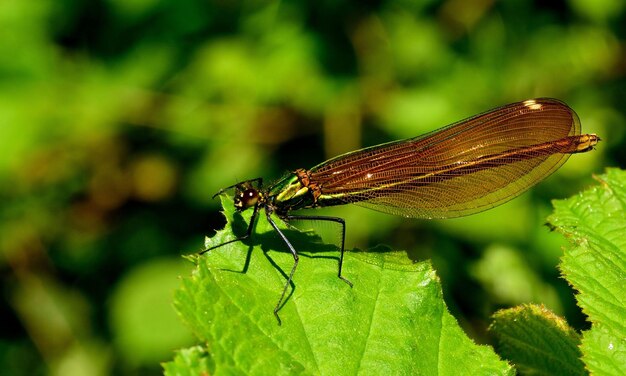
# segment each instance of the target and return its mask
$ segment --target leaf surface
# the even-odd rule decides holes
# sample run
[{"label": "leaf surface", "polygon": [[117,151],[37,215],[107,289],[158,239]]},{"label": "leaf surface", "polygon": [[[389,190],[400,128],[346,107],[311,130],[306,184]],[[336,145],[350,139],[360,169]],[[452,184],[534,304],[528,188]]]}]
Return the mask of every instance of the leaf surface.
[{"label": "leaf surface", "polygon": [[[353,289],[337,277],[338,253],[337,247],[320,244],[318,237],[286,227],[279,219],[275,218],[300,255],[300,262],[286,301],[279,312],[283,324],[278,326],[273,312],[294,260],[262,214],[251,239],[226,245],[197,258],[197,267],[190,278],[185,278],[175,297],[176,307],[183,319],[205,345],[214,363],[210,374],[276,374],[348,375],[361,374],[426,374],[457,375],[460,369],[476,375],[512,374],[511,366],[499,359],[490,347],[475,345],[462,331],[445,306],[439,281],[429,262],[414,263],[403,253],[377,247],[369,252],[351,251],[346,253],[343,274],[354,284]],[[233,213],[232,201],[224,200],[229,225],[206,242],[208,246],[221,243],[245,232],[249,214]]]},{"label": "leaf surface", "polygon": [[578,347],[580,343],[580,336],[561,318],[542,306],[534,305],[523,305],[514,308],[501,310],[494,315],[494,320],[489,329],[496,337],[499,343],[498,351],[506,358],[512,361],[523,374],[544,375],[556,375],[560,374],[575,375],[586,375],[584,363],[580,359],[581,353]]},{"label": "leaf surface", "polygon": [[566,250],[560,267],[564,276],[578,292],[576,297],[579,305],[592,323],[591,329],[583,333],[582,345],[583,359],[589,371],[594,374],[626,375],[626,172],[618,169],[608,169],[606,174],[596,177],[600,184],[570,199],[554,201],[555,212],[548,220],[570,240],[570,246]]}]

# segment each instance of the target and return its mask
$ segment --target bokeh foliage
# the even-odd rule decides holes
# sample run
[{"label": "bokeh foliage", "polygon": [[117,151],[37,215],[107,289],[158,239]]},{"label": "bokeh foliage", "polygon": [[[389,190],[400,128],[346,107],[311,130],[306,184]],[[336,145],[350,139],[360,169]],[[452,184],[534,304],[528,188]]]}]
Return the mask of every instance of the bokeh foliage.
[{"label": "bokeh foliage", "polygon": [[408,251],[416,260],[431,258],[443,285],[444,299],[463,327],[479,342],[490,342],[485,333],[486,321],[496,308],[524,302],[538,302],[565,316],[578,330],[585,325],[567,284],[558,278],[556,266],[563,240],[542,225],[550,209],[549,199],[569,196],[591,182],[590,174],[625,162],[625,5],[621,0],[540,2],[522,1],[376,1],[349,3],[329,1],[280,2],[275,1],[145,0],[8,0],[0,3],[0,264],[2,271],[0,366],[14,374],[92,374],[161,372],[157,362],[171,359],[172,351],[193,341],[176,317],[171,304],[176,275],[186,275],[191,268],[178,256],[201,248],[203,236],[224,224],[212,193],[239,180],[260,176],[271,180],[292,169],[311,166],[341,152],[394,139],[414,136],[504,103],[540,96],[560,97],[578,111],[585,132],[596,132],[604,139],[595,152],[574,156],[559,172],[531,192],[502,207],[464,219],[429,222],[397,218],[350,207],[324,211],[347,218],[349,248],[386,243]]}]

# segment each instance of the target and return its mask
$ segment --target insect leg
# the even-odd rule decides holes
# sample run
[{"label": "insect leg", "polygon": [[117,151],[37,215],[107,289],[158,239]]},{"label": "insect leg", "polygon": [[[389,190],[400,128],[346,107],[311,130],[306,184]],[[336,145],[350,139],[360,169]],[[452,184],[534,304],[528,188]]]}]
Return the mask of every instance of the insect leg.
[{"label": "insect leg", "polygon": [[232,243],[244,240],[250,237],[253,231],[256,220],[260,209],[259,205],[254,206],[254,211],[251,217],[245,234],[244,235],[209,248],[202,251],[197,254],[201,255],[209,251],[223,246]]},{"label": "insect leg", "polygon": [[278,227],[271,217],[272,211],[270,210],[266,210],[266,215],[268,221],[274,229],[279,235],[287,246],[292,254],[294,259],[294,263],[290,273],[287,281],[284,287],[281,295],[276,305],[274,310],[274,314],[277,320],[279,325],[281,325],[281,320],[278,314],[282,304],[288,288],[291,285],[293,276],[297,267],[299,261],[299,257],[296,250],[283,233]]},{"label": "insect leg", "polygon": [[308,216],[290,215],[285,217],[287,221],[288,220],[311,220],[326,221],[338,223],[341,227],[341,244],[339,261],[338,268],[338,277],[346,283],[351,287],[354,285],[342,275],[342,271],[344,255],[345,241],[345,234],[346,228],[344,218],[325,216]]}]

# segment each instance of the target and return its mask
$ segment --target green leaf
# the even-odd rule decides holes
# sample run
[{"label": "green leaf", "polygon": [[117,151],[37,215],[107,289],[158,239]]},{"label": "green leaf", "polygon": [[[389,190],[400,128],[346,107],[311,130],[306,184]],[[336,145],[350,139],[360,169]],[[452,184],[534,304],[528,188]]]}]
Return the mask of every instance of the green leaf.
[{"label": "green leaf", "polygon": [[[185,278],[175,297],[175,305],[183,319],[205,345],[215,364],[210,373],[235,374],[304,374],[337,375],[370,374],[431,374],[456,375],[461,370],[474,375],[512,374],[511,366],[499,359],[490,347],[475,345],[462,331],[453,317],[449,314],[443,301],[440,283],[429,262],[412,263],[404,253],[378,248],[369,252],[351,251],[346,253],[343,273],[354,285],[353,289],[337,277],[338,250],[335,246],[322,245],[313,235],[289,229],[279,219],[275,219],[300,254],[300,262],[286,301],[279,312],[283,324],[278,326],[273,311],[294,260],[262,214],[252,238],[245,242],[235,242],[216,249],[197,259],[197,267],[190,278]],[[224,201],[229,225],[208,241],[207,245],[219,244],[234,237],[233,233],[241,235],[245,230],[249,215],[233,214],[232,201]]]},{"label": "green leaf", "polygon": [[542,375],[556,375],[560,374],[575,375],[586,375],[583,363],[580,359],[581,354],[578,348],[580,337],[566,322],[543,306],[533,305],[523,305],[511,309],[501,310],[494,315],[494,320],[489,329],[497,338],[499,353],[515,364],[519,371],[525,374]]},{"label": "green leaf", "polygon": [[177,351],[176,355],[173,361],[162,364],[165,376],[209,376],[212,372],[210,371],[214,366],[211,359],[206,351],[201,346],[195,346],[190,348]]},{"label": "green leaf", "polygon": [[560,267],[565,277],[579,293],[576,297],[579,305],[592,323],[591,330],[583,332],[582,346],[583,360],[591,374],[609,374],[622,375],[626,374],[626,171],[615,169],[608,169],[606,174],[596,177],[600,184],[572,198],[554,202],[555,212],[548,220],[552,224],[570,240],[570,245],[566,250]]}]

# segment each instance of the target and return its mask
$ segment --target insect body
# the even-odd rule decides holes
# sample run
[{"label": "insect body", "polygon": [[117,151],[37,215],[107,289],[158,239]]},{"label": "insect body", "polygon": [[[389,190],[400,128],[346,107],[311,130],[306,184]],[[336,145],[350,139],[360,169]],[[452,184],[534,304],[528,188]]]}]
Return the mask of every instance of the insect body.
[{"label": "insect body", "polygon": [[322,163],[310,169],[297,169],[268,187],[263,187],[262,178],[245,181],[221,190],[235,189],[234,203],[237,210],[253,209],[253,213],[245,235],[207,249],[201,253],[250,237],[259,213],[264,211],[268,221],[292,253],[294,263],[274,312],[280,325],[278,313],[298,264],[298,253],[271,217],[274,212],[284,221],[308,219],[337,222],[342,226],[342,238],[338,270],[338,277],[352,286],[342,275],[345,235],[345,221],[337,217],[291,215],[294,210],[354,203],[386,213],[417,218],[451,218],[477,213],[501,204],[519,195],[558,169],[571,154],[586,152],[592,149],[600,139],[594,134],[581,134],[580,124],[577,114],[564,103],[555,99],[541,98],[506,105],[453,124],[419,137],[382,144],[344,154]]}]

